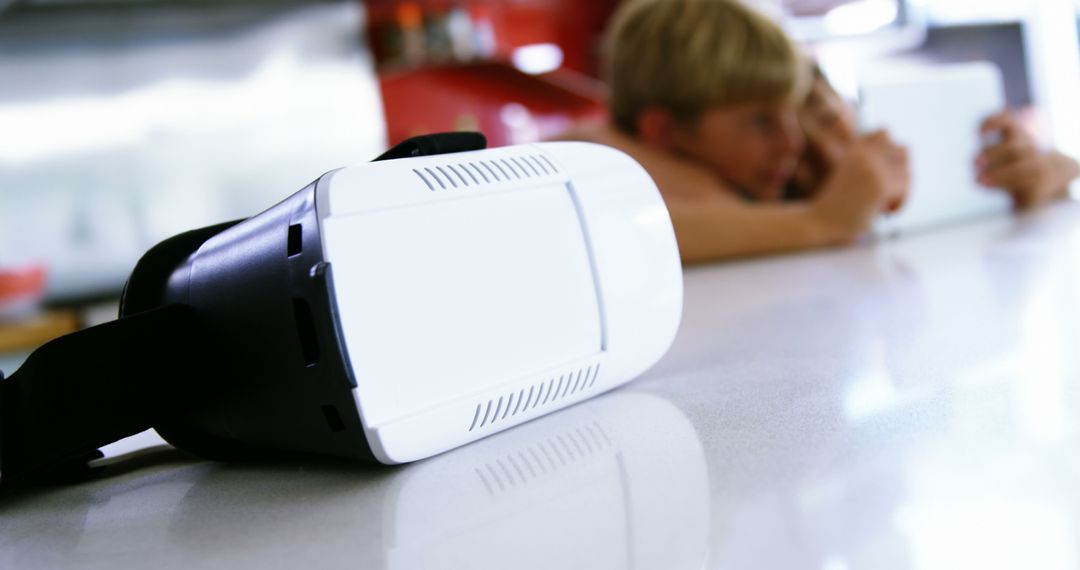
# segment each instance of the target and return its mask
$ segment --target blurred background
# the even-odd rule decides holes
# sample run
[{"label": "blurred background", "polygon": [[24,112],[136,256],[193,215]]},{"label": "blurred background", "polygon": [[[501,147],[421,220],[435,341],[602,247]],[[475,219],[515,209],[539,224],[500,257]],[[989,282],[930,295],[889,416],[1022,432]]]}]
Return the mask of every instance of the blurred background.
[{"label": "blurred background", "polygon": [[[434,131],[473,129],[484,131],[494,146],[555,137],[574,123],[604,117],[604,88],[599,71],[601,35],[619,0],[379,0],[361,1],[123,0],[0,0],[0,322],[43,322],[43,315],[117,297],[135,261],[147,248],[179,231],[256,214],[330,169],[369,159],[407,136]],[[1043,139],[1071,155],[1080,155],[1080,54],[1076,0],[762,0],[758,3],[805,43],[842,93],[856,99],[860,69],[887,59],[935,62],[992,61],[1003,71],[1009,106],[1036,109]],[[33,345],[35,336],[0,326],[0,351]],[[43,329],[45,336],[77,325],[86,317],[68,315]]]}]

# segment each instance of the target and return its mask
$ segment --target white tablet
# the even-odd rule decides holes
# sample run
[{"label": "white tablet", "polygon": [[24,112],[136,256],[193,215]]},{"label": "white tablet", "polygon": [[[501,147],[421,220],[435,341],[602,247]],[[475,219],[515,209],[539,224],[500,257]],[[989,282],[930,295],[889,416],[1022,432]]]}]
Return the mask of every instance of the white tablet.
[{"label": "white tablet", "polygon": [[978,128],[985,118],[1005,108],[1004,91],[1000,71],[993,64],[980,62],[958,64],[888,67],[876,69],[862,76],[860,90],[860,121],[865,132],[886,127],[894,139],[908,147],[912,174],[911,194],[900,212],[882,217],[875,226],[875,233],[880,236],[907,233],[1002,213],[1009,211],[1011,202],[1006,193],[980,186],[976,181],[974,161],[983,144]]}]

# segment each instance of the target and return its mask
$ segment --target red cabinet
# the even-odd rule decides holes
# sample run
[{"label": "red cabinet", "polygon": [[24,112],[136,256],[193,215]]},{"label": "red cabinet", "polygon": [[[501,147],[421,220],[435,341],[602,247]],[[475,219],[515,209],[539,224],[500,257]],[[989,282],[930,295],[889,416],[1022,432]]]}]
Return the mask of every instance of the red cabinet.
[{"label": "red cabinet", "polygon": [[[479,130],[487,135],[492,146],[526,142],[557,136],[575,122],[600,119],[604,116],[603,89],[597,78],[602,31],[618,0],[531,0],[447,1],[381,0],[368,3],[368,33],[377,62],[390,144],[414,135],[447,130]],[[552,72],[534,75],[520,71],[522,51],[537,48],[562,63]]]}]

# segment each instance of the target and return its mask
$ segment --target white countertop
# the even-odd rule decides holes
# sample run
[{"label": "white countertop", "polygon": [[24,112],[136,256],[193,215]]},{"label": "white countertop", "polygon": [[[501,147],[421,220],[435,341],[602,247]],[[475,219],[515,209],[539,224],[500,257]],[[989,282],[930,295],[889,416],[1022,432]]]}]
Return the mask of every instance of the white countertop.
[{"label": "white countertop", "polygon": [[1080,205],[1070,203],[1033,216],[980,222],[875,245],[695,268],[687,271],[684,321],[671,352],[642,378],[615,392],[435,458],[400,468],[329,465],[227,465],[200,461],[163,449],[121,462],[119,475],[75,486],[19,492],[0,499],[0,568],[476,568],[793,569],[1077,569],[1080,555]]}]

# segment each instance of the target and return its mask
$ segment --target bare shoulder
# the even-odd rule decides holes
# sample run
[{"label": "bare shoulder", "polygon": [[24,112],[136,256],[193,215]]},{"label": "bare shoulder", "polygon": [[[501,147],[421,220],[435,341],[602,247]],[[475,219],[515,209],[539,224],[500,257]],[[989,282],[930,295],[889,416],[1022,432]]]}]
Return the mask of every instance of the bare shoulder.
[{"label": "bare shoulder", "polygon": [[734,193],[727,188],[706,168],[686,159],[645,143],[615,128],[606,122],[579,126],[561,136],[557,140],[588,142],[610,146],[624,152],[632,157],[642,165],[654,180],[664,197],[669,203],[673,201],[697,203],[738,201]]}]

